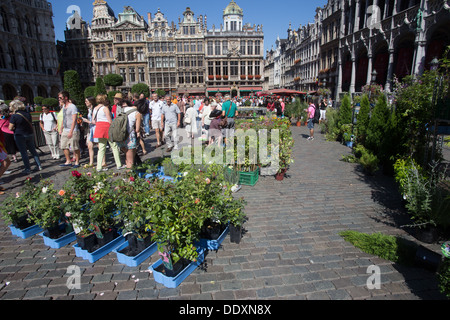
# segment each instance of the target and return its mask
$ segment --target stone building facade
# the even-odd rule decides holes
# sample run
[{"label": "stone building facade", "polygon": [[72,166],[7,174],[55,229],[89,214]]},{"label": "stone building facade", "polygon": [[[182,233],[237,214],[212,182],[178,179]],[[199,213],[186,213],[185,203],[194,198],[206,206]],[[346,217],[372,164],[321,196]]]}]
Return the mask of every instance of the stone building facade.
[{"label": "stone building facade", "polygon": [[264,40],[264,36],[261,25],[244,24],[243,20],[244,14],[242,9],[232,0],[228,6],[224,9],[223,16],[223,22],[218,29],[214,24],[205,36],[206,52],[207,80],[207,95],[213,95],[220,93],[224,94],[227,93],[233,96],[249,96],[263,89],[263,78],[264,58],[263,54]]},{"label": "stone building facade", "polygon": [[[313,24],[309,24],[294,31],[288,29],[288,36],[281,47],[281,60],[290,63],[290,56],[295,55],[294,82],[286,81],[284,87],[313,92],[324,85],[331,90],[331,98],[339,100],[342,93],[347,92],[352,94],[360,92],[365,85],[376,83],[383,86],[386,91],[391,91],[394,77],[401,79],[406,75],[419,74],[430,68],[430,61],[435,57],[441,57],[446,46],[450,45],[450,4],[448,0],[328,0],[326,5],[317,9]],[[293,70],[286,65],[281,78],[290,79]],[[315,29],[307,29],[311,26],[316,26]]]},{"label": "stone building facade", "polygon": [[206,15],[196,16],[188,6],[179,19],[177,26],[166,19],[160,9],[153,15],[148,12],[146,21],[129,5],[117,16],[105,0],[96,0],[93,4],[93,18],[91,26],[80,24],[81,30],[66,30],[66,43],[59,44],[69,56],[62,54],[63,66],[76,69],[80,61],[72,62],[76,35],[84,34],[84,28],[88,36],[88,45],[91,51],[85,56],[92,63],[92,78],[82,84],[93,85],[96,78],[111,73],[121,74],[125,80],[123,86],[115,88],[127,93],[135,83],[147,83],[152,92],[160,88],[171,95],[213,95],[217,93],[229,93],[233,95],[248,95],[262,90],[264,62],[263,52],[264,36],[261,26],[243,24],[243,10],[232,0],[223,12],[223,23],[221,27],[208,29]]},{"label": "stone building facade", "polygon": [[62,88],[61,80],[58,74],[59,65],[56,51],[54,26],[52,21],[53,13],[51,4],[47,1],[41,0],[2,0],[0,4],[0,99],[10,100],[19,95],[26,98],[26,103],[32,104],[35,96],[49,97],[55,97]]}]

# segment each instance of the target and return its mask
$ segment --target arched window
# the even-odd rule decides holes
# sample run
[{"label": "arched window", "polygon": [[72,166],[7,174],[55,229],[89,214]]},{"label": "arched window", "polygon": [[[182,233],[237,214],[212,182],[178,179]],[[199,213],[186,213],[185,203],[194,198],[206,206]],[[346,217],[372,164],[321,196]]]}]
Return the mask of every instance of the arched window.
[{"label": "arched window", "polygon": [[32,67],[34,72],[38,72],[38,64],[36,54],[34,50],[32,50]]},{"label": "arched window", "polygon": [[25,30],[28,37],[31,38],[33,37],[31,26],[31,24],[28,17],[25,17],[24,19],[25,25],[25,29],[27,30]]},{"label": "arched window", "polygon": [[8,18],[8,16],[4,8],[2,6],[0,9],[0,15],[2,19],[2,23],[3,31],[8,32],[10,32],[10,28]]},{"label": "arched window", "polygon": [[19,69],[17,67],[16,55],[14,50],[12,46],[10,45],[9,44],[8,51],[10,58],[10,68],[14,70],[15,70]]},{"label": "arched window", "polygon": [[26,71],[30,71],[29,62],[29,60],[26,48],[25,47],[24,45],[22,48],[23,53],[24,65],[25,72]]},{"label": "arched window", "polygon": [[0,45],[0,67],[1,69],[5,69],[6,67],[6,63],[5,54],[2,47]]},{"label": "arched window", "polygon": [[23,35],[22,23],[22,19],[20,15],[21,14],[16,13],[16,20],[17,24],[18,32],[19,35]]},{"label": "arched window", "polygon": [[39,22],[37,17],[35,17],[34,20],[35,31],[36,37],[39,41],[40,40],[39,31]]}]

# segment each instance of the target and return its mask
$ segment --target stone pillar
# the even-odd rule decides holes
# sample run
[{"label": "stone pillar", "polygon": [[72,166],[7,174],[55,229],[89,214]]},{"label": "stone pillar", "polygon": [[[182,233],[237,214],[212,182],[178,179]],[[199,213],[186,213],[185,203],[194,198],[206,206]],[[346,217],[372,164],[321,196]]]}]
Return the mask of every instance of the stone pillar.
[{"label": "stone pillar", "polygon": [[368,51],[368,63],[367,72],[366,85],[370,85],[371,83],[372,64],[372,53],[369,53]]},{"label": "stone pillar", "polygon": [[354,93],[355,91],[356,72],[356,59],[353,51],[352,54],[352,58],[351,56],[352,65],[351,80],[350,89],[350,93]]},{"label": "stone pillar", "polygon": [[359,29],[359,18],[360,20],[359,13],[360,8],[359,5],[359,0],[356,0],[354,16],[354,28],[353,32],[357,32]]},{"label": "stone pillar", "polygon": [[335,100],[337,101],[341,100],[339,98],[342,91],[342,67],[343,69],[342,62],[342,55],[341,50],[338,50],[338,59],[337,64],[338,76],[336,90],[336,95]]},{"label": "stone pillar", "polygon": [[391,92],[392,81],[394,64],[394,50],[395,49],[391,48],[389,50],[389,57],[388,72],[384,90],[387,92]]}]

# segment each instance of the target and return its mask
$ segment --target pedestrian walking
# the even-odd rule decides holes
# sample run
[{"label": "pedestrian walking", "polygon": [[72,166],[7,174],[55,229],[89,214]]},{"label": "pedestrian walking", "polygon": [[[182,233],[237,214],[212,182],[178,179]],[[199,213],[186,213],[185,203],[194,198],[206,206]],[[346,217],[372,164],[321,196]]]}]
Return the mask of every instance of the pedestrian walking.
[{"label": "pedestrian walking", "polygon": [[235,125],[235,117],[238,116],[238,112],[236,104],[231,101],[231,99],[230,95],[225,95],[225,101],[222,105],[222,116],[223,118],[227,117],[227,124],[224,129],[222,127],[223,132],[224,142],[226,144],[228,139],[234,137]]},{"label": "pedestrian walking", "polygon": [[[88,113],[87,118],[83,118],[83,122],[88,123],[89,125],[89,132],[86,138],[86,143],[88,147],[89,155],[89,164],[84,166],[87,167],[94,167],[95,154],[94,150],[94,146],[98,143],[98,139],[94,138],[94,134],[96,125],[93,121],[93,111],[96,104],[95,98],[90,96],[85,99],[85,105],[86,105],[88,109]],[[106,166],[106,163],[104,159],[103,162],[103,166]]]},{"label": "pedestrian walking", "polygon": [[[192,107],[188,105],[186,111],[184,118],[185,128],[189,138],[194,139],[194,136],[196,132],[198,132],[197,122],[196,120],[198,116],[198,114],[194,107]],[[181,120],[181,116],[180,114],[180,118]]]},{"label": "pedestrian walking", "polygon": [[60,159],[59,142],[59,136],[57,124],[57,118],[54,112],[50,112],[49,107],[44,105],[43,104],[42,109],[43,113],[40,114],[40,126],[42,131],[43,131],[47,146],[49,147],[52,157],[52,159],[56,160]]},{"label": "pedestrian walking", "polygon": [[96,125],[94,134],[94,138],[98,139],[97,169],[97,172],[104,171],[108,169],[103,167],[103,163],[106,153],[106,148],[108,142],[112,151],[116,166],[118,170],[123,169],[122,164],[120,158],[120,151],[118,146],[116,142],[109,141],[109,129],[112,122],[112,118],[111,113],[109,109],[109,101],[106,95],[97,95],[96,100],[97,105],[92,113],[94,114],[93,123]]},{"label": "pedestrian walking", "polygon": [[[142,126],[144,130],[145,134],[145,136],[150,136],[150,118],[149,103],[145,94],[141,93],[138,101],[141,100],[143,101],[144,105],[145,106],[142,106],[140,111],[139,111],[143,117],[142,118]],[[146,153],[147,152],[143,153],[146,154]]]},{"label": "pedestrian walking", "polygon": [[10,118],[9,130],[14,131],[14,137],[15,141],[20,153],[25,167],[24,174],[31,174],[31,169],[28,155],[28,151],[31,153],[35,161],[37,167],[36,169],[40,171],[42,170],[40,159],[35,147],[33,127],[32,122],[32,118],[30,114],[26,112],[26,108],[24,104],[19,100],[15,100],[10,103],[10,107],[16,111]]},{"label": "pedestrian walking", "polygon": [[4,139],[4,147],[8,155],[12,157],[12,162],[17,162],[16,155],[18,149],[14,137],[14,131],[9,130],[9,126],[11,114],[10,107],[3,103],[0,106],[0,113],[1,117],[0,122],[0,131],[2,132]]},{"label": "pedestrian walking", "polygon": [[[148,153],[146,149],[144,138],[146,135],[146,133],[144,128],[145,118],[144,116],[146,111],[149,116],[150,116],[149,108],[149,104],[146,98],[142,98],[142,99],[137,100],[134,105],[137,107],[138,114],[137,115],[139,123],[140,134],[138,135],[137,136],[137,140],[141,147],[143,155],[145,155]],[[139,157],[135,155],[135,160],[136,158],[135,164],[140,163],[141,161]]]},{"label": "pedestrian walking", "polygon": [[208,132],[209,141],[209,145],[216,143],[220,146],[221,146],[222,142],[222,129],[220,125],[222,116],[222,111],[217,109],[216,109],[212,111],[211,112],[209,116],[210,120],[210,124]]},{"label": "pedestrian walking", "polygon": [[[0,178],[1,178],[8,168],[10,166],[11,162],[7,153],[7,151],[2,142],[1,140],[0,143],[0,165],[1,163],[0,170]],[[5,193],[6,189],[4,187],[0,186],[0,195],[6,194]]]},{"label": "pedestrian walking", "polygon": [[[166,95],[165,100],[166,103],[163,106],[161,114],[161,127],[165,126],[164,127],[164,135],[167,145],[167,152],[171,152],[175,148],[176,151],[178,148],[178,127],[180,127],[180,117],[181,119],[180,111],[177,105],[172,103],[170,95]],[[172,134],[172,142],[170,138],[170,134]]]},{"label": "pedestrian walking", "polygon": [[143,110],[146,106],[145,99],[146,98],[135,101],[134,105],[127,105],[123,104],[124,113],[132,112],[128,116],[127,126],[128,138],[123,142],[119,144],[126,157],[126,165],[127,169],[131,169],[133,167],[136,155],[136,149],[138,145],[141,134],[141,127],[143,116],[138,110],[139,109]]},{"label": "pedestrian walking", "polygon": [[70,94],[66,91],[62,91],[58,94],[58,98],[62,109],[63,116],[62,127],[59,132],[60,134],[61,148],[67,161],[59,166],[66,167],[72,167],[72,160],[70,156],[70,149],[71,147],[75,156],[75,164],[73,165],[74,169],[79,167],[80,153],[79,138],[80,140],[80,132],[77,121],[78,111],[77,107],[72,103],[70,101]]},{"label": "pedestrian walking", "polygon": [[307,126],[310,131],[310,137],[307,138],[307,140],[314,140],[314,118],[316,110],[315,105],[310,100],[308,108],[305,110],[308,112],[307,121]]},{"label": "pedestrian walking", "polygon": [[161,116],[163,105],[163,101],[159,100],[158,96],[156,93],[152,94],[152,100],[149,105],[149,106],[151,113],[151,119],[152,129],[155,130],[156,140],[157,138],[157,143],[156,148],[160,147],[162,143],[163,138],[162,135],[162,130],[164,127],[164,122],[161,121]]},{"label": "pedestrian walking", "polygon": [[322,121],[326,121],[326,114],[327,104],[326,99],[323,99],[321,103],[320,104],[320,112],[319,125]]}]

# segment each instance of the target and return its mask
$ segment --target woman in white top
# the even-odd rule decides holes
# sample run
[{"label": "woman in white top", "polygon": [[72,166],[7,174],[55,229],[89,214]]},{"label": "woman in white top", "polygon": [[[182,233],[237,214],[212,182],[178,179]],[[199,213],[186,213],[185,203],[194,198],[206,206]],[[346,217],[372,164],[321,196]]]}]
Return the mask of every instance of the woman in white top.
[{"label": "woman in white top", "polygon": [[102,165],[105,157],[106,151],[106,146],[108,142],[113,153],[115,162],[118,170],[123,169],[120,158],[120,150],[117,143],[108,141],[109,135],[109,128],[112,122],[112,118],[111,113],[108,107],[109,103],[108,99],[106,95],[97,95],[96,100],[97,105],[93,111],[93,117],[92,122],[95,126],[94,138],[98,139],[99,147],[98,145],[97,164],[97,171],[107,170],[107,168],[103,169]]},{"label": "woman in white top", "polygon": [[59,145],[58,147],[59,141],[59,137],[57,123],[57,116],[54,112],[49,112],[49,108],[45,105],[41,107],[43,112],[40,116],[40,126],[44,134],[46,142],[49,148],[52,155],[52,159],[60,159]]},{"label": "woman in white top", "polygon": [[145,99],[136,101],[136,105],[132,106],[130,102],[124,100],[122,105],[123,109],[123,112],[126,113],[132,110],[135,110],[135,112],[131,112],[128,116],[128,122],[127,126],[128,138],[123,142],[119,145],[122,149],[126,156],[126,165],[127,169],[131,169],[133,166],[136,154],[136,149],[139,142],[139,138],[141,134],[142,114],[138,112],[137,104],[143,103],[145,108]]},{"label": "woman in white top", "polygon": [[194,107],[187,103],[186,108],[186,112],[184,117],[184,121],[186,133],[187,133],[189,138],[193,139],[194,137],[194,133],[198,131],[197,125],[197,121],[196,120],[198,116],[198,114]]},{"label": "woman in white top", "polygon": [[[89,165],[84,166],[87,167],[94,167],[94,143],[98,143],[98,138],[94,138],[95,127],[96,127],[92,120],[93,120],[93,111],[95,104],[95,98],[91,97],[87,97],[85,100],[85,103],[88,108],[88,115],[87,119],[83,117],[83,122],[85,122],[89,124],[89,133],[87,136],[86,142],[88,147],[89,153]],[[103,166],[107,166],[104,158],[103,162]]]}]

